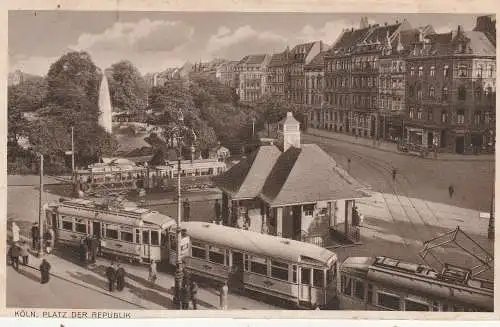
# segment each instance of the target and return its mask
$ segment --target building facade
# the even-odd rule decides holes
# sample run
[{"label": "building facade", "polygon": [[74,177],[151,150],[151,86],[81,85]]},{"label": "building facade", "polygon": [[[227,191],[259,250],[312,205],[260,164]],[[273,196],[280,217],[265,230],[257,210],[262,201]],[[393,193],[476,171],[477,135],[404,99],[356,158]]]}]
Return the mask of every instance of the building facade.
[{"label": "building facade", "polygon": [[320,111],[323,100],[324,71],[324,56],[325,52],[323,51],[316,55],[313,60],[304,66],[305,83],[305,102],[306,108],[309,113],[309,126],[315,128],[320,128]]},{"label": "building facade", "polygon": [[223,84],[227,86],[232,88],[236,88],[238,84],[237,83],[238,79],[237,77],[238,73],[236,69],[237,65],[238,65],[238,61],[229,61],[229,62],[221,64],[221,65],[217,67],[216,74],[216,78]]},{"label": "building facade", "polygon": [[482,31],[464,31],[459,25],[458,29],[449,33],[429,35],[415,44],[407,60],[407,119],[405,120],[406,142],[421,145],[441,151],[461,153],[471,153],[492,150],[495,130],[496,48]]},{"label": "building facade", "polygon": [[238,63],[239,79],[238,94],[240,98],[240,101],[247,103],[251,103],[256,101],[262,97],[266,90],[267,70],[267,66],[272,56],[265,54],[260,54],[258,55],[250,55],[246,56]]},{"label": "building facade", "polygon": [[290,52],[288,48],[286,50],[280,53],[273,54],[268,65],[267,71],[266,92],[272,96],[281,98],[285,99],[287,94],[286,90],[289,88],[290,80],[289,62]]}]

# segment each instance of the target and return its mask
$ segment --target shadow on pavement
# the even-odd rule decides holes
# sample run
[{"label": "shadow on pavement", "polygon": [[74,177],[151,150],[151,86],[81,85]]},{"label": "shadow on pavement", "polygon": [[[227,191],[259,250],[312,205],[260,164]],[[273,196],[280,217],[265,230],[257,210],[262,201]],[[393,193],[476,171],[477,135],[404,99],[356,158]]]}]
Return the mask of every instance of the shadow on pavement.
[{"label": "shadow on pavement", "polygon": [[78,272],[71,273],[73,272],[68,272],[68,275],[74,279],[78,280],[83,282],[100,288],[106,291],[108,290],[108,286],[107,282],[100,279],[92,275]]},{"label": "shadow on pavement", "polygon": [[19,270],[17,272],[21,275],[30,279],[36,282],[36,283],[40,283],[40,277],[37,275],[26,270],[26,269],[30,269],[26,267],[22,267],[20,264]]}]

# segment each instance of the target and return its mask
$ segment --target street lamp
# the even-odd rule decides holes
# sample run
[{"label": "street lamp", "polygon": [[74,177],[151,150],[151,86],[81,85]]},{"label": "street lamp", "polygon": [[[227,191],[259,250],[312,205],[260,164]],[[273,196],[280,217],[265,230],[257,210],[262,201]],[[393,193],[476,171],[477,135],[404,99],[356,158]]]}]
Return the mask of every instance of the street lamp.
[{"label": "street lamp", "polygon": [[[495,236],[494,215],[494,205],[495,183],[495,179],[493,175],[492,189],[491,192],[490,214],[490,215],[488,227],[488,239],[493,240],[494,240]],[[489,145],[490,147],[494,146],[494,134],[493,130],[490,130],[490,140]],[[494,176],[495,173],[494,164],[492,165],[490,161],[490,171],[492,171]]]},{"label": "street lamp", "polygon": [[193,130],[184,125],[184,119],[181,109],[178,113],[177,126],[173,128],[172,134],[175,138],[177,143],[177,159],[178,163],[177,168],[177,224],[176,232],[177,236],[177,255],[175,277],[175,288],[174,301],[177,305],[178,309],[181,309],[181,296],[180,298],[182,284],[184,275],[181,256],[181,240],[182,236],[181,221],[181,181],[181,177],[182,144],[185,137],[190,136],[191,138],[191,150],[194,154],[194,146],[193,142],[196,141],[196,136]]}]

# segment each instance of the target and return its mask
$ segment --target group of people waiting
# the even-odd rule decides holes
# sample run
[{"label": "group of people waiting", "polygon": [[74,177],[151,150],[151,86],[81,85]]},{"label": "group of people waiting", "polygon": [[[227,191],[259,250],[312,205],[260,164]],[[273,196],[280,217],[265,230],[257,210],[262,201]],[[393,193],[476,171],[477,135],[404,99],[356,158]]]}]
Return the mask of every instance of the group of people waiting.
[{"label": "group of people waiting", "polygon": [[[24,242],[14,242],[9,248],[7,252],[7,264],[11,265],[17,271],[19,271],[19,257],[22,257],[22,266],[29,266],[29,259],[30,255],[28,247],[30,247]],[[50,276],[50,272],[51,266],[49,262],[44,258],[40,264],[39,269],[41,276],[41,284],[45,284],[49,282]]]},{"label": "group of people waiting", "polygon": [[111,262],[110,266],[106,269],[106,276],[108,280],[109,293],[110,292],[115,292],[115,288],[118,291],[122,291],[125,287],[125,281],[126,273],[124,268],[118,263]]},{"label": "group of people waiting", "polygon": [[197,310],[198,306],[197,307],[198,301],[198,287],[197,283],[193,280],[189,274],[185,274],[183,280],[182,285],[180,291],[180,302],[182,310],[189,310],[190,306],[190,301],[192,304],[193,310]]}]

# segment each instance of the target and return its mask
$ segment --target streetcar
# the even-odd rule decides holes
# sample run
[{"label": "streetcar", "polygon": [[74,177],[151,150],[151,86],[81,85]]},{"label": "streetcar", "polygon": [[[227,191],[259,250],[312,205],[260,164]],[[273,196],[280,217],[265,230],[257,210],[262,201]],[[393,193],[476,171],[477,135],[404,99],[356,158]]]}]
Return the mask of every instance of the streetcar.
[{"label": "streetcar", "polygon": [[[168,237],[176,227],[176,221],[170,217],[145,208],[112,206],[84,199],[66,199],[62,198],[59,203],[46,204],[44,208],[47,228],[54,230],[55,245],[79,246],[80,242],[88,236],[92,236],[99,240],[102,253],[139,262],[164,261],[175,262],[176,248],[169,248],[169,245],[174,243]],[[181,241],[182,256],[186,255],[189,247],[189,238],[184,235]]]},{"label": "streetcar", "polygon": [[221,282],[229,282],[231,288],[237,288],[284,300],[301,308],[330,307],[335,303],[336,291],[337,257],[335,253],[324,248],[311,244],[216,224],[200,222],[184,222],[180,225],[190,238],[189,254],[183,259],[185,263],[184,268],[193,275]]},{"label": "streetcar", "polygon": [[471,271],[457,266],[446,265],[440,273],[428,266],[410,263],[387,257],[349,257],[340,265],[339,272],[340,277],[338,286],[339,306],[340,310],[381,310],[404,311],[429,311],[452,312],[478,311],[493,312],[493,282],[473,277]]}]

